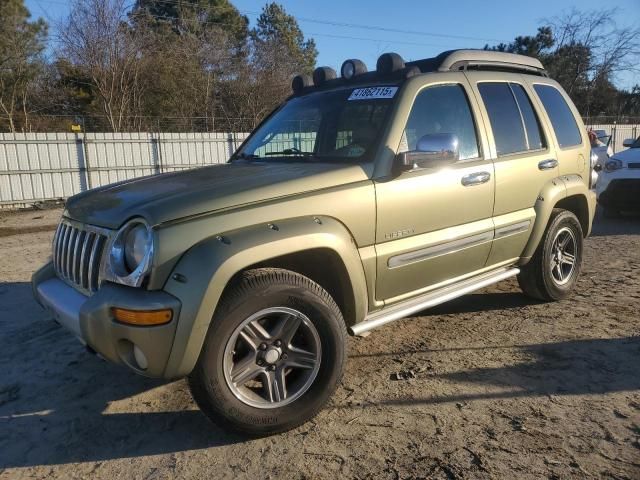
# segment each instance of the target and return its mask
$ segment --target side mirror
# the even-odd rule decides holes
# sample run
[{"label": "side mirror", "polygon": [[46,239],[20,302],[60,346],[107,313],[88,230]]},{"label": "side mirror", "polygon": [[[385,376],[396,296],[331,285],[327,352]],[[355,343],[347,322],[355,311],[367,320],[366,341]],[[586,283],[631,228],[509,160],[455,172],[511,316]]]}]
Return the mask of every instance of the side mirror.
[{"label": "side mirror", "polygon": [[438,134],[430,134],[422,136],[418,141],[416,146],[416,150],[399,153],[397,159],[400,167],[404,170],[410,170],[416,168],[431,168],[443,166],[456,162],[459,158],[459,144],[457,135],[446,133],[440,133]]},{"label": "side mirror", "polygon": [[634,144],[636,140],[632,138],[628,138],[623,141],[623,147],[630,147]]}]

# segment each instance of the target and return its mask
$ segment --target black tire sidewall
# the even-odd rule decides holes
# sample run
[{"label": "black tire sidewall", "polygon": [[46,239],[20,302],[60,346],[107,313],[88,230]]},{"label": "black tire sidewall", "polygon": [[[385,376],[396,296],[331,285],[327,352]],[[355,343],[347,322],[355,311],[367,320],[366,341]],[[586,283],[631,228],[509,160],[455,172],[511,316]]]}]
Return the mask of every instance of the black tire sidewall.
[{"label": "black tire sidewall", "polygon": [[[583,232],[579,221],[575,215],[568,211],[563,211],[554,218],[549,226],[544,240],[544,244],[540,260],[541,276],[544,289],[550,298],[554,300],[564,299],[570,294],[574,287],[581,271],[583,250]],[[566,227],[571,229],[576,241],[576,264],[569,281],[562,285],[557,284],[554,280],[552,275],[550,261],[551,260],[553,243],[559,230]]]},{"label": "black tire sidewall", "polygon": [[[341,378],[346,355],[346,343],[344,323],[335,304],[331,305],[316,292],[299,285],[282,281],[246,289],[240,294],[233,297],[214,317],[194,373],[205,395],[194,395],[200,406],[216,423],[220,420],[234,428],[252,434],[270,433],[290,429],[313,417],[323,406],[336,388]],[[315,380],[307,392],[292,403],[279,408],[261,409],[245,404],[233,395],[224,377],[223,360],[225,347],[234,330],[248,317],[263,309],[277,306],[292,308],[306,315],[316,328],[321,342],[321,364]]]}]

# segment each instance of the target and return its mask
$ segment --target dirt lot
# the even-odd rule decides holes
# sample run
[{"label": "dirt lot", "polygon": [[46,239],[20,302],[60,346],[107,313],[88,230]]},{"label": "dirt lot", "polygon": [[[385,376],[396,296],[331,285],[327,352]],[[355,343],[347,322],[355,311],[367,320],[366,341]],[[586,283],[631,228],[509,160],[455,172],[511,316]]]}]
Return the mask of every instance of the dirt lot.
[{"label": "dirt lot", "polygon": [[640,479],[640,217],[596,221],[594,236],[587,241],[584,271],[574,298],[555,304],[536,304],[522,296],[513,280],[371,333],[370,337],[350,339],[350,358],[343,384],[328,407],[312,422],[284,435],[251,441],[217,429],[196,409],[184,381],[168,383],[146,379],[87,354],[78,342],[50,320],[32,299],[28,281],[33,270],[45,261],[60,210],[0,214],[0,478],[126,478],[155,479],[181,477],[216,478],[592,478]]}]

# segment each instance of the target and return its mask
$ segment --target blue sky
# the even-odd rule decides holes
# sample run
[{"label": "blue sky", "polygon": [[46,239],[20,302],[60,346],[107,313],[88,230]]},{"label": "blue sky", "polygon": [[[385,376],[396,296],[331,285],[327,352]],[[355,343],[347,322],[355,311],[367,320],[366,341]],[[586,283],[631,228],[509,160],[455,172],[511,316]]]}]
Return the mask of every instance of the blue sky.
[{"label": "blue sky", "polygon": [[[616,21],[619,26],[640,25],[640,0],[582,0],[578,2],[565,2],[561,0],[511,1],[465,0],[437,2],[425,0],[351,0],[280,0],[288,12],[296,16],[305,34],[315,39],[319,50],[318,65],[327,65],[338,69],[345,58],[361,58],[372,69],[379,54],[389,51],[399,52],[406,60],[430,57],[444,50],[455,48],[481,48],[486,44],[512,40],[517,35],[533,34],[544,19],[556,16],[574,6],[584,10],[598,9],[604,6],[617,8]],[[64,18],[68,12],[70,2],[62,0],[26,0],[26,4],[34,16],[41,17],[50,22]],[[233,4],[254,23],[266,0],[232,0]],[[640,75],[628,73],[616,79],[618,86],[628,88],[640,82]],[[385,28],[402,32],[383,31],[376,28],[360,28],[359,25]],[[340,23],[349,25],[334,25],[322,22]]]}]

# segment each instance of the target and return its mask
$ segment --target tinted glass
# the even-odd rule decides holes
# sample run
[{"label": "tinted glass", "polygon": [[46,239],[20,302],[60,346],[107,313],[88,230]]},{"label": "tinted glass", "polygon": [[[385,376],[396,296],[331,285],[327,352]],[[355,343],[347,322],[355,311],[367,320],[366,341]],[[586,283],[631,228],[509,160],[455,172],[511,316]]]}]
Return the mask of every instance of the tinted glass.
[{"label": "tinted glass", "polygon": [[529,98],[524,89],[521,85],[511,83],[510,85],[520,108],[525,126],[528,142],[528,149],[533,150],[545,148],[545,143],[540,124],[531,103]]},{"label": "tinted glass", "polygon": [[290,161],[371,161],[394,97],[351,99],[352,88],[335,91],[313,93],[291,99],[286,103],[255,131],[241,149],[233,156],[231,160]]},{"label": "tinted glass", "polygon": [[505,155],[517,152],[526,151],[528,148],[520,111],[508,83],[480,83],[478,87],[489,116],[498,155]]},{"label": "tinted glass", "polygon": [[578,127],[572,112],[561,94],[556,88],[546,85],[537,84],[534,87],[543,104],[552,124],[556,137],[561,148],[573,146],[582,144],[582,138]]},{"label": "tinted glass", "polygon": [[406,151],[415,150],[418,141],[423,135],[442,133],[449,133],[457,136],[459,143],[459,156],[460,160],[479,157],[479,151],[474,121],[465,92],[460,85],[445,85],[428,88],[420,92],[416,98],[409,117],[405,130],[400,151]]}]

